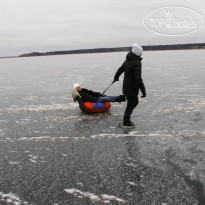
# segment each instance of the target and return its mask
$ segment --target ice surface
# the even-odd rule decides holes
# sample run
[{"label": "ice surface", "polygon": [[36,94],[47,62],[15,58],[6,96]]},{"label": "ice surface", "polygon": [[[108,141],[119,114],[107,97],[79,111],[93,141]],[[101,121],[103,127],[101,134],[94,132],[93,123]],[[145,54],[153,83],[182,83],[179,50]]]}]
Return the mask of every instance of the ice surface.
[{"label": "ice surface", "polygon": [[84,197],[90,198],[92,201],[99,202],[108,202],[110,203],[111,201],[122,202],[120,203],[125,203],[125,201],[124,200],[119,198],[115,196],[104,194],[102,194],[99,196],[89,192],[83,192],[77,189],[73,189],[75,188],[71,189],[65,189],[66,192],[70,194],[74,194],[75,196],[75,192],[76,193]]},{"label": "ice surface", "polygon": [[[188,205],[199,204],[205,204],[205,138],[205,74],[204,70],[205,60],[205,50],[188,50],[186,51],[166,51],[144,52],[142,63],[142,75],[147,91],[147,98],[141,99],[132,116],[132,121],[136,124],[136,128],[132,130],[122,130],[122,120],[126,103],[113,103],[109,112],[94,114],[86,114],[81,112],[77,103],[74,103],[71,95],[73,83],[80,83],[83,87],[101,92],[110,84],[117,69],[124,62],[126,52],[76,55],[52,56],[25,58],[1,59],[0,78],[0,199],[4,203],[13,203],[44,204],[79,204],[101,202],[106,203],[147,205],[184,204]],[[106,95],[117,95],[122,93],[122,76],[119,82],[114,83],[107,91]]]}]

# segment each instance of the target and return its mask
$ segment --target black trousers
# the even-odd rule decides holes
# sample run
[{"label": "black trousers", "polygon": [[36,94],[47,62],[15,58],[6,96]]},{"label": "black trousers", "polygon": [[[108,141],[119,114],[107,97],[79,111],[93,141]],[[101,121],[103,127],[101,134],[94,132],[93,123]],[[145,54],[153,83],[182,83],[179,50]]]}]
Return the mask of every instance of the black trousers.
[{"label": "black trousers", "polygon": [[127,102],[127,106],[125,110],[125,115],[131,115],[134,109],[138,104],[139,103],[138,96],[126,96]]}]

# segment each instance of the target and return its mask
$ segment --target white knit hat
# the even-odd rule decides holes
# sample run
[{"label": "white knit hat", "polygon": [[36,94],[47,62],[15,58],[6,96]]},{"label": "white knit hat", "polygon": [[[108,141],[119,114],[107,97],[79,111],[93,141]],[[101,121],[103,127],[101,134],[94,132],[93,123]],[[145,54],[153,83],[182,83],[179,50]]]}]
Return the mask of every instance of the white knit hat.
[{"label": "white knit hat", "polygon": [[142,54],[143,50],[143,48],[139,45],[135,43],[134,42],[132,49],[132,51],[135,55],[140,56]]},{"label": "white knit hat", "polygon": [[74,92],[75,91],[77,87],[81,86],[78,84],[74,84],[73,87]]}]

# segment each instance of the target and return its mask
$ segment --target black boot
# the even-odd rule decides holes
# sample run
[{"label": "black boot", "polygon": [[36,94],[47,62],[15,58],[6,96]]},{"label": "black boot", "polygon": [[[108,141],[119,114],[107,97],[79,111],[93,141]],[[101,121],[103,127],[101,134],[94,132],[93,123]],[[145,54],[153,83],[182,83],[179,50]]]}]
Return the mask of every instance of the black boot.
[{"label": "black boot", "polygon": [[122,102],[125,102],[126,101],[125,96],[126,95],[121,95],[116,98],[116,102],[120,102],[118,103]]},{"label": "black boot", "polygon": [[121,127],[126,128],[134,128],[135,127],[134,123],[131,122],[130,119],[131,116],[129,115],[124,115],[123,124],[123,126]]}]

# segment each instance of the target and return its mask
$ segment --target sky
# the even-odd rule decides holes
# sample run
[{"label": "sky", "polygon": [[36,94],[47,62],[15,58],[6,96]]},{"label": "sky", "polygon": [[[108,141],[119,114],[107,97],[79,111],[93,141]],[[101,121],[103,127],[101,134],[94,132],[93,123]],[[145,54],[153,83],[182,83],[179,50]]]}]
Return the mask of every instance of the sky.
[{"label": "sky", "polygon": [[134,0],[0,0],[0,56],[16,56],[24,53],[82,49],[97,48],[103,48],[131,46],[134,42],[143,45],[175,44],[186,43],[205,43],[205,24],[197,31],[187,35],[179,36],[164,36],[150,31],[146,29],[143,23],[143,19],[148,12],[160,7],[174,5],[188,7],[200,12],[203,16],[205,13],[205,0],[153,0],[155,1],[145,0],[140,1]]}]

